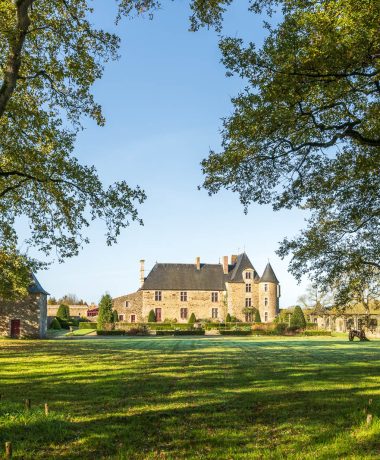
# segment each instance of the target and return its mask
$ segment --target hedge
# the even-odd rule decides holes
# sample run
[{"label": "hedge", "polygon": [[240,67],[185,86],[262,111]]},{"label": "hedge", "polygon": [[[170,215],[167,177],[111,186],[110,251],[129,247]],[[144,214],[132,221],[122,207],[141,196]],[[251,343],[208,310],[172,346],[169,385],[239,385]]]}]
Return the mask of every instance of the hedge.
[{"label": "hedge", "polygon": [[125,335],[125,331],[117,330],[98,330],[96,331],[97,335],[106,336],[116,336]]},{"label": "hedge", "polygon": [[205,331],[201,329],[197,329],[195,330],[188,330],[190,331],[182,330],[156,330],[156,335],[159,336],[183,336],[196,335],[198,336],[205,335]]},{"label": "hedge", "polygon": [[221,330],[223,329],[219,330],[219,331],[221,335],[238,336],[245,336],[252,335],[252,331],[248,330]]},{"label": "hedge", "polygon": [[79,325],[79,329],[97,329],[97,323],[95,322],[80,322]]},{"label": "hedge", "polygon": [[332,336],[331,331],[317,330],[305,330],[299,335],[310,336]]}]

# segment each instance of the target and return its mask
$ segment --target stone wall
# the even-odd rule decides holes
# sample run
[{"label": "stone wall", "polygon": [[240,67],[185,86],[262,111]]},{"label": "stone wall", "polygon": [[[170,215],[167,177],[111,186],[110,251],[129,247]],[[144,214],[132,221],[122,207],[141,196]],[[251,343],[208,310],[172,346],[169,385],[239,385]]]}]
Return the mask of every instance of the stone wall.
[{"label": "stone wall", "polygon": [[[246,283],[227,283],[227,293],[228,313],[232,316],[236,317],[239,321],[245,321],[245,314],[244,310],[246,307],[246,298],[251,298],[251,308],[258,308],[259,300],[259,284],[251,280],[246,280]],[[251,292],[246,292],[246,284],[251,284]]]},{"label": "stone wall", "polygon": [[42,338],[46,337],[47,319],[47,300],[46,295],[40,294],[33,294],[21,301],[15,302],[0,301],[0,336],[10,336],[10,330],[11,320],[20,320],[20,337]]},{"label": "stone wall", "polygon": [[[82,318],[87,318],[87,311],[90,307],[87,305],[68,305],[70,310],[70,315],[71,317]],[[47,308],[49,317],[55,317],[57,313],[59,306],[60,305],[48,305]],[[92,306],[93,309],[96,306]]]},{"label": "stone wall", "polygon": [[[278,284],[267,282],[263,282],[259,284],[259,308],[261,320],[263,322],[273,322],[279,311]],[[267,299],[267,305],[265,305],[265,299]]]},{"label": "stone wall", "polygon": [[[150,311],[160,307],[162,312],[161,320],[172,320],[176,319],[178,322],[187,323],[192,313],[194,313],[197,319],[212,319],[212,308],[218,308],[218,318],[214,318],[215,321],[224,320],[227,313],[226,295],[225,291],[187,291],[187,301],[181,301],[180,295],[180,291],[161,290],[161,301],[155,301],[155,291],[143,291],[143,303],[142,316],[146,322]],[[180,311],[181,308],[187,308],[187,318],[181,318]],[[218,292],[218,301],[213,303],[212,299],[212,292]]]},{"label": "stone wall", "polygon": [[113,299],[113,307],[118,313],[119,317],[119,321],[131,322],[131,315],[135,315],[135,322],[143,322],[144,320],[142,314],[142,291],[138,291],[133,293]]}]

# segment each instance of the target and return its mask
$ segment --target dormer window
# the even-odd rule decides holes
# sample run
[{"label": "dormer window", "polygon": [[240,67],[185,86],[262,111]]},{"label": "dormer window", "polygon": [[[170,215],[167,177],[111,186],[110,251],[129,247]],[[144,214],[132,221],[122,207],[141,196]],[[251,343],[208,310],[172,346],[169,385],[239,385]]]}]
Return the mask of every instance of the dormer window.
[{"label": "dormer window", "polygon": [[245,278],[248,279],[252,279],[252,272],[248,271],[246,272],[245,273]]}]

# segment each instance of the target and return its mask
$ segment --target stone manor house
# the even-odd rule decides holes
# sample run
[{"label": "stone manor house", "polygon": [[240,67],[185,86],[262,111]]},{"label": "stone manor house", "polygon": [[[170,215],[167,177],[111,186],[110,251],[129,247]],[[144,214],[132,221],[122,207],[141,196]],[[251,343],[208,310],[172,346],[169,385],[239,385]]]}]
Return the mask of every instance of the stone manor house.
[{"label": "stone manor house", "polygon": [[140,260],[140,288],[136,292],[113,299],[114,307],[118,312],[120,321],[131,322],[146,322],[150,311],[154,310],[157,321],[174,320],[185,323],[189,320],[191,313],[195,314],[197,320],[224,321],[228,313],[240,321],[250,322],[254,320],[254,308],[259,310],[262,322],[272,322],[279,312],[280,284],[269,262],[260,278],[245,252],[239,255],[232,255],[229,263],[227,255],[223,257],[223,262],[218,264],[202,263],[198,256],[194,264],[156,263],[149,273],[145,278],[144,260]]}]

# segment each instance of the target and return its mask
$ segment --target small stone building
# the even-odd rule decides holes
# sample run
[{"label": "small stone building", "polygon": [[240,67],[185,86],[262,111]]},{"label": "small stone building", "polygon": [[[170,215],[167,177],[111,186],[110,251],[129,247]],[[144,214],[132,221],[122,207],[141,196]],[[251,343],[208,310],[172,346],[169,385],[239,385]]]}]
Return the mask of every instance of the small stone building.
[{"label": "small stone building", "polygon": [[18,301],[14,301],[0,300],[0,335],[3,336],[17,338],[45,338],[47,327],[47,295],[49,295],[42,287],[36,277],[32,274],[32,283],[28,290],[29,294],[26,298]]},{"label": "small stone building", "polygon": [[259,310],[262,322],[272,322],[277,315],[279,310],[280,287],[279,282],[269,262],[260,277],[246,254],[232,255],[229,263],[227,255],[223,257],[223,262],[218,264],[201,263],[199,256],[193,264],[156,263],[145,279],[144,261],[140,260],[140,289],[133,293],[113,299],[114,307],[119,313],[119,321],[134,322],[146,322],[151,309],[155,312],[157,321],[169,321],[188,322],[192,312],[200,320],[224,321],[228,313],[240,321],[250,322],[254,320],[254,308]]}]

